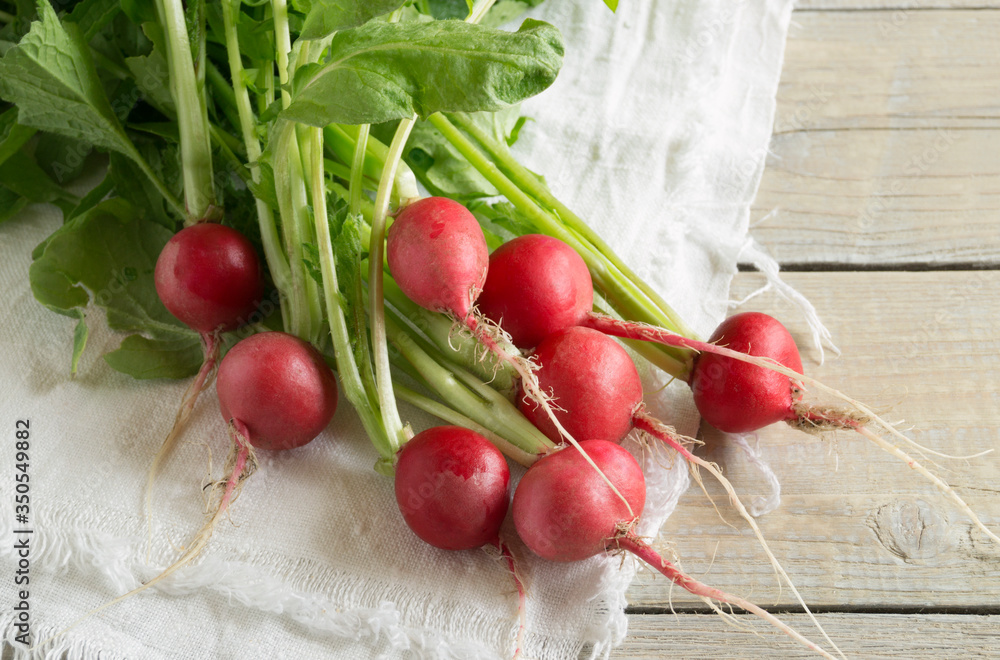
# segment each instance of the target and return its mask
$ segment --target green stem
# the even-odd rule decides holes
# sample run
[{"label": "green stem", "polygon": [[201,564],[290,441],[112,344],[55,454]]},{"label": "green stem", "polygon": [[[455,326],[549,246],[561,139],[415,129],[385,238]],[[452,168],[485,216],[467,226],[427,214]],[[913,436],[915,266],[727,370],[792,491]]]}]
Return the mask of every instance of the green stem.
[{"label": "green stem", "polygon": [[[355,125],[342,125],[332,124],[325,129],[325,137],[328,145],[332,152],[346,163],[352,162],[353,155],[359,134],[359,127]],[[364,175],[376,181],[380,179],[388,154],[389,148],[373,137],[369,137],[367,143],[364,170]],[[405,162],[401,162],[398,167],[396,176],[393,183],[396,198],[403,201],[420,197],[416,184],[416,178]]]},{"label": "green stem", "polygon": [[[351,168],[348,166],[328,158],[325,158],[325,170],[331,179],[340,179],[347,182],[351,181]],[[368,189],[377,189],[377,182],[373,185],[369,185]],[[351,194],[348,191],[348,199]]]},{"label": "green stem", "polygon": [[[240,126],[253,181],[259,184],[261,175],[259,164],[261,149],[255,130],[256,120],[251,107],[248,89],[243,76],[243,68],[234,13],[234,9],[238,10],[241,0],[222,0],[226,45],[231,78],[233,82],[234,96]],[[266,203],[259,199],[255,198],[258,220],[265,257],[274,282],[279,291],[286,292],[290,284],[290,271],[287,259],[281,247],[273,211]]]},{"label": "green stem", "polygon": [[483,0],[479,5],[474,7],[468,18],[466,19],[468,23],[478,24],[493,5],[496,0]]},{"label": "green stem", "polygon": [[359,131],[352,160],[349,191],[349,211],[352,216],[360,214],[363,191],[364,167],[367,151],[367,146],[370,129],[370,124],[359,125]]},{"label": "green stem", "polygon": [[287,86],[291,73],[289,69],[289,55],[291,51],[291,42],[287,4],[287,0],[272,0],[275,42],[278,71],[281,85],[282,106],[286,108],[290,105],[291,99]]},{"label": "green stem", "polygon": [[[226,118],[233,127],[241,127],[241,122],[238,112],[234,89],[225,78],[213,62],[208,61],[206,71],[207,81],[212,86],[214,100],[221,109]],[[225,4],[230,0],[224,0]]]},{"label": "green stem", "polygon": [[[517,386],[517,374],[510,365],[499,361],[495,354],[489,352],[482,356],[482,345],[472,337],[466,334],[457,334],[453,332],[455,323],[445,315],[427,310],[409,300],[392,278],[387,276],[384,281],[384,296],[405,318],[429,339],[441,351],[483,380],[488,382],[493,389],[507,395],[513,395]],[[503,347],[509,351],[517,351],[515,347],[507,345]]]},{"label": "green stem", "polygon": [[327,214],[325,178],[322,154],[322,129],[310,128],[309,132],[311,163],[310,178],[325,303],[337,367],[345,394],[358,413],[369,437],[382,457],[391,460],[395,452],[382,424],[375,404],[370,398],[363,383],[354,355],[346,318],[340,300],[340,289],[337,277],[335,259]]},{"label": "green stem", "polygon": [[[384,325],[389,337],[403,356],[419,373],[422,379],[445,401],[454,409],[506,439],[523,452],[540,456],[550,451],[555,445],[527,420],[510,401],[487,386],[478,392],[472,391],[455,372],[461,370],[450,363],[432,347],[406,332],[401,324],[387,315]],[[475,378],[463,373],[473,383]]]},{"label": "green stem", "polygon": [[[509,179],[460,131],[446,118],[439,113],[428,118],[431,123],[466,159],[480,173],[542,232],[563,240],[577,251],[587,264],[595,283],[616,309],[624,310],[629,318],[660,325],[660,319],[646,321],[648,307],[643,302],[645,297],[625,282],[624,278],[609,267],[609,263],[579,236],[562,225],[557,219],[546,212],[530,197]],[[692,352],[670,347],[663,347],[664,359],[657,360],[655,364],[671,375],[678,376],[683,372]]]},{"label": "green stem", "polygon": [[570,209],[554,196],[545,184],[537,177],[515,160],[505,145],[502,146],[483,131],[465,114],[457,113],[449,116],[456,125],[476,140],[492,159],[497,166],[509,177],[514,184],[537,199],[543,204],[555,210],[557,216],[575,232],[593,245],[600,254],[624,275],[627,280],[637,287],[670,323],[660,325],[690,338],[697,338],[694,332],[685,325],[680,317],[656,291],[634,273],[613,251],[598,234]]},{"label": "green stem", "polygon": [[300,217],[307,214],[308,202],[303,177],[301,156],[294,124],[284,124],[277,139],[277,152],[285,155],[285,167],[275,167],[274,178],[282,221],[281,225],[285,250],[290,270],[290,287],[286,292],[289,305],[290,332],[308,341],[311,333],[311,325],[309,317],[309,303],[305,280],[308,276],[304,264],[300,228],[307,219]]},{"label": "green stem", "polygon": [[[304,254],[302,247],[307,244],[316,245],[315,220],[311,217],[307,187],[307,174],[312,168],[311,144],[308,138],[309,127],[302,125],[295,125],[295,133],[301,157],[299,174],[301,181],[293,190],[301,190],[302,196],[297,201],[295,220],[298,224],[299,253]],[[307,304],[307,340],[315,344],[322,340],[322,331],[323,315],[318,282],[306,271],[304,258],[301,266],[305,275],[303,279]],[[325,196],[321,201],[325,204]]]},{"label": "green stem", "polygon": [[494,432],[447,406],[422,395],[400,383],[395,383],[395,392],[399,398],[450,424],[467,428],[486,438],[504,454],[523,466],[528,467],[538,459],[539,455],[526,452]]},{"label": "green stem", "polygon": [[415,122],[415,117],[401,119],[394,137],[383,170],[376,199],[369,246],[369,275],[370,325],[377,389],[386,432],[397,444],[397,448],[410,439],[405,434],[396,406],[391,377],[386,339],[385,312],[383,297],[383,256],[390,191],[406,141]]},{"label": "green stem", "polygon": [[212,163],[211,144],[203,85],[199,85],[198,77],[192,55],[182,0],[158,0],[157,5],[166,36],[171,87],[177,111],[181,145],[182,170],[187,211],[186,224],[191,225],[209,217],[216,204]]},{"label": "green stem", "polygon": [[0,22],[7,24],[14,22],[15,17],[7,12],[0,10]]}]

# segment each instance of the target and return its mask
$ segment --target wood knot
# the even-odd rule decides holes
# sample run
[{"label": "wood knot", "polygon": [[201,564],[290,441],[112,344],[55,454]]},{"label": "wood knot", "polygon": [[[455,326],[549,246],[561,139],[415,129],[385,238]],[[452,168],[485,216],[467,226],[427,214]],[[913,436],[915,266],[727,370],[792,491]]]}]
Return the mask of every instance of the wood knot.
[{"label": "wood knot", "polygon": [[873,530],[880,544],[892,554],[907,563],[920,564],[952,549],[957,543],[957,536],[950,528],[950,522],[947,517],[936,511],[927,503],[918,499],[911,500],[897,500],[876,508],[870,515],[867,522],[869,527]]}]

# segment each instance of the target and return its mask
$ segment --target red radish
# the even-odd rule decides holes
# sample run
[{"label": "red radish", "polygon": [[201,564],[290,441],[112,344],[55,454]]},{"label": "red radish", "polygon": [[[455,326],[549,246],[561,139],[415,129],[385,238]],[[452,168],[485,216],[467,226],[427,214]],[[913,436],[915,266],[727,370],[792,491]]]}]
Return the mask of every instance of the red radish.
[{"label": "red radish", "polygon": [[215,499],[211,517],[188,544],[182,556],[158,575],[144,584],[88,613],[80,620],[134,595],[158,583],[195,559],[208,543],[215,528],[237,496],[242,485],[256,469],[257,463],[253,448],[268,450],[292,449],[306,444],[324,429],[335,413],[338,397],[335,376],[318,351],[309,344],[293,336],[280,332],[265,332],[243,339],[226,354],[219,367],[218,392],[223,416],[228,423],[232,446],[226,465],[227,479],[212,484],[211,494]]},{"label": "red radish", "polygon": [[409,298],[423,308],[452,314],[460,320],[465,321],[485,282],[489,258],[485,237],[475,217],[461,204],[444,197],[430,197],[411,203],[401,211],[388,231],[386,252],[390,270],[399,286]]},{"label": "red radish", "polygon": [[[683,340],[692,348],[702,352],[697,358],[689,381],[701,414],[713,424],[719,422],[721,430],[733,432],[750,431],[760,427],[740,421],[744,419],[763,425],[782,420],[803,431],[812,432],[834,429],[854,430],[898,458],[930,481],[941,492],[950,498],[992,541],[1000,543],[1000,537],[986,527],[967,503],[943,480],[929,471],[908,454],[873,431],[868,426],[876,424],[892,435],[920,450],[926,450],[898,431],[863,404],[830,387],[802,374],[801,360],[793,338],[779,322],[764,314],[744,313],[723,321],[710,340],[721,345]],[[849,403],[856,411],[814,406],[800,401],[803,381]]]},{"label": "red radish", "polygon": [[159,255],[155,270],[155,286],[160,299],[169,311],[186,325],[204,334],[218,330],[227,331],[235,329],[253,313],[263,296],[263,290],[260,264],[253,246],[248,239],[234,229],[214,223],[201,223],[183,229],[170,239]]},{"label": "red radish", "polygon": [[395,477],[395,493],[398,506],[407,524],[422,540],[436,547],[449,550],[463,550],[498,544],[500,527],[508,509],[509,468],[502,454],[492,443],[473,431],[458,426],[442,426],[428,429],[416,435],[404,445],[398,454]]},{"label": "red radish", "polygon": [[237,343],[226,355],[219,368],[217,388],[222,415],[227,420],[236,419],[246,426],[249,441],[255,448],[273,450],[292,449],[308,443],[327,426],[337,408],[338,394],[335,376],[318,351],[305,341],[282,332],[266,332],[253,335]]},{"label": "red radish", "polygon": [[200,223],[181,230],[168,241],[158,257],[154,273],[154,282],[159,298],[171,314],[201,334],[205,358],[195,379],[185,393],[173,424],[150,467],[147,480],[145,503],[150,534],[153,485],[161,465],[178,440],[199,396],[210,384],[218,360],[220,344],[219,333],[235,329],[252,315],[263,297],[262,271],[258,257],[251,242],[235,229],[212,223]]},{"label": "red radish", "polygon": [[509,333],[514,344],[522,348],[533,348],[554,332],[578,325],[593,307],[594,295],[591,277],[583,258],[567,244],[553,237],[535,234],[522,236],[509,241],[495,250],[489,258],[489,275],[479,299],[479,308],[485,316],[498,323]]},{"label": "red radish", "polygon": [[[719,430],[731,433],[748,433],[780,421],[794,421],[799,417],[794,405],[802,395],[788,377],[780,373],[710,353],[702,353],[696,357],[689,381],[696,405],[702,417]],[[801,374],[803,370],[800,356],[793,338],[784,326],[774,318],[758,312],[746,312],[729,318],[721,323],[708,341],[748,355],[768,357]]]},{"label": "red radish", "polygon": [[509,468],[501,452],[485,438],[470,430],[455,425],[429,428],[410,439],[397,454],[395,477],[395,495],[400,511],[411,530],[430,545],[447,550],[466,550],[489,545],[498,548],[506,561],[518,592],[520,622],[515,657],[521,648],[525,623],[525,592],[517,573],[513,555],[500,537],[500,529],[509,505]]},{"label": "red radish", "polygon": [[[640,377],[628,353],[614,340],[599,332],[580,327],[571,327],[552,334],[535,349],[534,358],[539,367],[537,374],[539,385],[544,391],[552,392],[556,406],[555,415],[573,437],[619,442],[632,428],[634,415],[641,409],[643,393]],[[559,438],[552,421],[532,402],[520,396],[518,406],[522,413],[540,430],[556,442]]]},{"label": "red radish", "polygon": [[684,574],[635,534],[634,528],[643,511],[645,500],[644,477],[638,464],[628,451],[613,443],[601,440],[587,440],[579,444],[625,497],[627,505],[591,470],[579,452],[563,450],[543,457],[528,470],[517,487],[513,500],[513,519],[520,537],[536,555],[554,561],[574,561],[621,550],[631,552],[683,588],[707,601],[717,601],[732,604],[761,617],[813,650],[829,658],[833,657],[769,613],[746,600],[707,586]]},{"label": "red radish", "polygon": [[[488,303],[482,306],[484,314],[496,323],[514,323],[520,334],[530,339],[553,327],[553,318],[568,327],[581,326],[622,338],[655,342],[701,353],[693,362],[689,378],[701,416],[731,432],[749,432],[783,419],[801,430],[853,429],[918,471],[949,497],[992,539],[1000,544],[1000,538],[985,526],[953,489],[907,454],[868,428],[875,424],[902,441],[924,450],[863,404],[803,374],[801,360],[791,336],[779,322],[762,314],[738,315],[722,324],[709,343],[686,338],[661,328],[620,320],[598,314],[586,307],[587,295],[566,296],[564,291],[592,290],[592,279],[583,261],[569,245],[547,236],[527,235],[515,238],[492,255],[483,297]],[[813,407],[799,401],[804,382],[849,403],[857,412]],[[557,311],[546,307],[541,315],[529,308],[541,301],[562,302],[565,306]],[[545,267],[546,260],[560,263],[560,269]],[[718,345],[732,341],[732,346]]]}]

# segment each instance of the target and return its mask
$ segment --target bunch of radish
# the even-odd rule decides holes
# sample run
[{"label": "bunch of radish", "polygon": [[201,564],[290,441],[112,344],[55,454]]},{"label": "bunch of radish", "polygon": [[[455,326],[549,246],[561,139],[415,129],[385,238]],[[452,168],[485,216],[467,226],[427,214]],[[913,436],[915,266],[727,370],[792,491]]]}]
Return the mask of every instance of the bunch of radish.
[{"label": "bunch of radish", "polygon": [[[153,284],[164,307],[201,338],[204,359],[149,470],[145,501],[150,530],[152,485],[215,372],[219,410],[227,428],[229,455],[223,476],[210,484],[209,516],[176,561],[148,582],[104,607],[163,581],[199,556],[258,464],[256,453],[295,450],[316,438],[334,417],[341,391],[354,407],[378,455],[376,470],[393,477],[399,515],[419,538],[438,549],[460,552],[484,548],[501,556],[518,592],[519,630],[514,655],[521,651],[527,601],[521,569],[500,529],[509,512],[523,545],[544,561],[570,562],[627,551],[720,612],[720,602],[750,611],[827,658],[830,654],[752,602],[703,584],[680,571],[635,532],[646,504],[645,479],[636,459],[620,443],[633,431],[673,450],[688,463],[697,480],[701,468],[718,479],[805,610],[810,612],[727,479],[691,450],[694,442],[646,411],[637,365],[615,338],[625,339],[642,357],[688,384],[702,418],[723,432],[746,434],[782,420],[806,432],[845,428],[862,434],[927,477],[995,541],[1000,542],[951,488],[883,435],[917,446],[859,402],[806,376],[793,338],[780,322],[762,313],[740,314],[724,321],[706,342],[698,340],[656,292],[635,275],[593,231],[511,155],[506,143],[465,114],[518,102],[552,84],[564,49],[556,32],[533,20],[515,34],[476,27],[493,2],[469,3],[468,26],[453,21],[430,27],[443,73],[404,63],[382,62],[394,94],[370,94],[370,81],[353,74],[336,78],[342,86],[362,81],[333,103],[315,99],[339,64],[414,41],[432,21],[400,21],[404,12],[428,3],[356,3],[355,11],[331,6],[294,6],[314,19],[290,21],[288,3],[225,1],[211,23],[198,3],[157,0],[153,7],[169,51],[170,103],[155,109],[176,122],[184,187],[183,207],[148,165],[142,167],[184,226],[166,243],[156,263]],[[460,157],[509,201],[518,214],[514,237],[490,253],[480,219],[454,198],[420,196],[413,173],[402,161],[418,111]],[[212,163],[218,151],[253,193],[264,262],[248,238],[225,224]],[[237,343],[224,336],[250,321],[264,297],[265,283],[280,294],[282,331],[269,331],[257,324]],[[416,433],[399,416],[397,397],[448,422]],[[845,408],[810,405],[804,399],[806,385],[846,402]],[[389,146],[371,137],[368,122],[398,121]],[[209,123],[206,69],[216,87],[214,120],[224,116],[230,128]],[[226,48],[226,64],[208,62],[207,31]],[[265,24],[267,46],[241,50],[239,43]],[[511,499],[509,459],[527,467]],[[595,312],[595,286],[615,315]],[[505,60],[488,44],[501,44],[522,55]],[[494,86],[477,96],[476,84]]]}]

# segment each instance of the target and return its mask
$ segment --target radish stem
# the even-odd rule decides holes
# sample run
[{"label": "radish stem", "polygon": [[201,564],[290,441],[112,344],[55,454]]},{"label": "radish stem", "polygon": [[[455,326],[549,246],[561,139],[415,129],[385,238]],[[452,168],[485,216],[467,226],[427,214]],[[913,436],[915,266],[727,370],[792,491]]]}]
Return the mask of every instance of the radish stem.
[{"label": "radish stem", "polygon": [[[241,0],[223,0],[222,5],[227,53],[240,126],[252,178],[255,183],[260,183],[261,177],[259,162],[261,155],[261,148],[255,132],[256,119],[251,108],[248,90],[245,80],[234,13],[234,4],[238,10]],[[255,201],[264,253],[273,280],[279,291],[288,291],[291,276],[287,258],[281,248],[273,211],[270,206],[255,196]],[[283,314],[288,313],[282,305]]]},{"label": "radish stem", "polygon": [[346,318],[340,302],[340,293],[332,241],[327,214],[325,180],[322,153],[322,129],[310,129],[311,149],[311,190],[326,311],[338,370],[345,394],[358,413],[369,437],[383,458],[390,458],[394,453],[373,401],[369,397],[354,357]]},{"label": "radish stem", "polygon": [[378,396],[384,426],[392,447],[397,451],[412,435],[412,430],[402,425],[394,398],[387,349],[384,302],[383,297],[383,258],[385,242],[386,220],[389,204],[389,195],[398,164],[402,156],[403,149],[415,121],[415,117],[401,119],[390,147],[382,174],[376,199],[369,246],[369,300],[370,328]]},{"label": "radish stem", "polygon": [[201,45],[200,50],[201,82],[193,61],[184,8],[181,0],[157,0],[157,9],[166,38],[171,90],[175,101],[180,136],[182,168],[186,206],[186,225],[190,225],[210,218],[216,205],[211,146],[203,84],[204,30],[200,30]]}]

